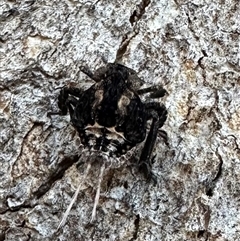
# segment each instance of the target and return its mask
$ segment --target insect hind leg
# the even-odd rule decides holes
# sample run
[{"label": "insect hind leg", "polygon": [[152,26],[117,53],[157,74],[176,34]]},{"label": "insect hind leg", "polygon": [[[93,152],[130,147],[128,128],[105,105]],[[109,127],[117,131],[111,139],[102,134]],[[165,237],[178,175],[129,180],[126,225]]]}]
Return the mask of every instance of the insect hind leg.
[{"label": "insect hind leg", "polygon": [[[161,128],[166,120],[167,116],[167,111],[165,106],[159,103],[155,102],[145,103],[145,107],[148,115],[148,119],[152,119],[152,122],[150,130],[146,139],[145,144],[142,151],[139,162],[139,169],[145,174],[146,178],[150,178],[154,179],[154,176],[151,170],[152,163],[151,162],[152,158],[151,157],[153,149],[154,146],[156,141],[157,135],[159,128]],[[162,131],[162,136],[165,140],[165,144],[167,141],[167,137],[166,132]]]}]

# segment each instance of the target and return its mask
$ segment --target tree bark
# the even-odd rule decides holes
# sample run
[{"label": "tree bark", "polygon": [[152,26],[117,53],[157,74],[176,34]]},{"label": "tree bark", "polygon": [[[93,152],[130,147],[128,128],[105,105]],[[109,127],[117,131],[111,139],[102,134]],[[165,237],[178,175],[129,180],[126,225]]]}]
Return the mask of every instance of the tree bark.
[{"label": "tree bark", "polygon": [[[240,201],[239,197],[240,165],[240,62],[239,57],[240,27],[239,22],[240,6],[238,1],[179,1],[175,0],[109,1],[48,1],[3,1],[0,5],[0,186],[0,241],[21,240],[146,240],[188,240],[229,241],[240,240]],[[86,180],[81,180],[87,163],[82,163],[81,146],[78,135],[70,124],[69,117],[56,116],[48,117],[47,112],[58,111],[57,100],[60,88],[68,84],[76,84],[82,88],[87,88],[94,82],[80,71],[80,66],[86,65],[94,70],[108,62],[116,61],[134,69],[146,83],[145,87],[162,84],[167,91],[167,96],[158,100],[164,103],[168,110],[168,118],[163,128],[168,134],[168,147],[159,134],[154,152],[156,156],[152,171],[157,175],[157,184],[145,180],[135,165],[129,164],[128,157],[140,155],[142,144],[126,155],[126,163],[119,168],[104,173],[96,219],[93,224],[89,224],[99,173],[99,166],[94,164]],[[63,228],[55,231],[80,181],[84,184]]]}]

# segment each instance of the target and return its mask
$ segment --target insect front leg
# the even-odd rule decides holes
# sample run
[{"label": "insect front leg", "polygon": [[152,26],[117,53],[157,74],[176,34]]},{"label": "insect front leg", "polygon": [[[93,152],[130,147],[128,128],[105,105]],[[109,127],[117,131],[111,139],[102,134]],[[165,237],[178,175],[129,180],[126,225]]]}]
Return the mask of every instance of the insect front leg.
[{"label": "insect front leg", "polygon": [[80,89],[72,87],[66,87],[62,88],[58,97],[58,106],[60,110],[61,111],[55,112],[49,112],[48,114],[49,116],[54,115],[67,115],[67,114],[69,110],[70,115],[72,115],[74,110],[73,110],[76,106],[78,101],[76,98],[76,97],[80,97],[83,91]]}]

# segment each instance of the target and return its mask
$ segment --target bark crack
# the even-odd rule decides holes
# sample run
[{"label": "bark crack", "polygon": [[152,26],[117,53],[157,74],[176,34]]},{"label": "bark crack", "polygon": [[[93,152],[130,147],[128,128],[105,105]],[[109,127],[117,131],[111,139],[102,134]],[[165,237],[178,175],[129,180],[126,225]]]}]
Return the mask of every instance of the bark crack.
[{"label": "bark crack", "polygon": [[134,220],[135,229],[133,235],[133,237],[128,241],[132,241],[137,240],[138,233],[139,229],[140,217],[138,213],[136,216],[135,222]]},{"label": "bark crack", "polygon": [[79,156],[77,155],[76,155],[72,157],[67,157],[63,159],[61,163],[59,165],[58,170],[57,168],[48,179],[46,179],[44,183],[39,187],[37,191],[33,193],[33,194],[36,198],[37,199],[41,198],[44,194],[48,192],[54,183],[58,180],[62,179],[62,178],[64,175],[66,170],[68,169],[75,163],[79,160]]},{"label": "bark crack", "polygon": [[219,164],[218,167],[217,172],[209,187],[207,188],[206,193],[207,196],[212,196],[217,182],[221,176],[222,172],[223,159],[222,158],[218,151],[217,149],[215,153],[219,160]]},{"label": "bark crack", "polygon": [[133,12],[129,19],[130,22],[132,26],[133,26],[135,22],[136,22],[140,19],[141,19],[143,15],[146,11],[146,9],[150,3],[152,1],[148,0],[142,0],[139,5],[138,3],[136,6],[136,8]]}]

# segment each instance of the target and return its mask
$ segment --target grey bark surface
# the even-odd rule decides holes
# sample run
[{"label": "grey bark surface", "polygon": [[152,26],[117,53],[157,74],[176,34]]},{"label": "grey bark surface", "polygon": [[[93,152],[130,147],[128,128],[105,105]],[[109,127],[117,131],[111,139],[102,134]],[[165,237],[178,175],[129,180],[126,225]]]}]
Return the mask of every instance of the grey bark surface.
[{"label": "grey bark surface", "polygon": [[[0,241],[33,240],[104,240],[139,241],[176,240],[227,241],[240,240],[240,201],[239,197],[240,167],[240,8],[239,1],[180,1],[176,0],[106,1],[65,0],[59,1],[11,1],[3,0],[0,4]],[[81,149],[78,135],[70,124],[69,117],[56,116],[49,118],[46,113],[57,110],[57,99],[59,88],[67,84],[76,83],[83,88],[89,87],[94,82],[80,71],[79,67],[85,64],[94,70],[106,63],[117,61],[137,71],[140,77],[145,80],[147,86],[163,84],[169,94],[158,100],[165,104],[168,110],[168,118],[163,128],[168,134],[170,146],[166,146],[159,135],[154,152],[156,159],[153,166],[153,171],[159,177],[156,185],[145,180],[136,167],[127,162],[120,168],[112,170],[104,174],[99,205],[97,209],[97,220],[93,225],[89,225],[99,171],[96,163],[86,180],[81,180],[86,163],[79,161]],[[81,191],[63,228],[56,232],[57,227],[80,181],[84,181]],[[141,145],[126,156],[140,155]]]}]

